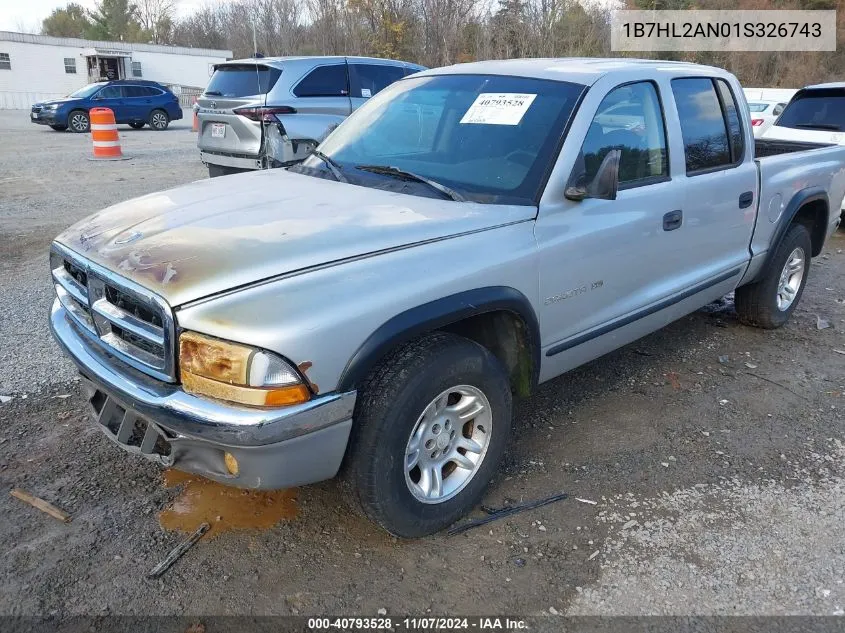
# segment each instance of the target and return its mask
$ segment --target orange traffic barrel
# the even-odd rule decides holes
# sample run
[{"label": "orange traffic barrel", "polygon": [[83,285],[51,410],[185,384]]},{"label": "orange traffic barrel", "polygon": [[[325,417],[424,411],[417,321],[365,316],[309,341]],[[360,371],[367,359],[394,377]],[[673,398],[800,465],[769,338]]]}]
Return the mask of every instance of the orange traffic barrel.
[{"label": "orange traffic barrel", "polygon": [[198,124],[198,115],[197,97],[194,97],[192,111],[193,109],[193,115],[192,132],[198,132],[199,127]]},{"label": "orange traffic barrel", "polygon": [[93,143],[93,160],[120,160],[125,158],[122,153],[113,111],[109,108],[97,107],[89,111],[90,126]]}]

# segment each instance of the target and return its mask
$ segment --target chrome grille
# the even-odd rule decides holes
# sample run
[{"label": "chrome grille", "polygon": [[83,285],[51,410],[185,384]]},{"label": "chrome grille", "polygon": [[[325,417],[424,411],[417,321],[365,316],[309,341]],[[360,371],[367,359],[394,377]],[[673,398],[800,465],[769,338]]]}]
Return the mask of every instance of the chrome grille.
[{"label": "chrome grille", "polygon": [[82,258],[54,243],[51,253],[52,275],[58,298],[72,319],[93,342],[133,367],[162,380],[171,381],[175,380],[174,361],[174,323],[170,309],[162,299],[142,287]]}]

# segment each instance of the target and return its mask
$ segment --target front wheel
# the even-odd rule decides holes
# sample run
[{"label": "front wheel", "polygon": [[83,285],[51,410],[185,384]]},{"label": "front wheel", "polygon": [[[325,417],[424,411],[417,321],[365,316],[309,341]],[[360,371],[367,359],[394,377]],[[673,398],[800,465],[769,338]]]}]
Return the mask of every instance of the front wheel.
[{"label": "front wheel", "polygon": [[767,329],[778,328],[785,324],[801,298],[809,272],[812,244],[808,230],[803,224],[793,224],[788,230],[761,279],[754,283],[738,288],[735,295],[735,305],[741,321],[747,324]]},{"label": "front wheel", "polygon": [[411,538],[432,534],[448,526],[465,514],[479,501],[497,468],[508,441],[511,426],[512,400],[508,377],[502,365],[487,349],[468,339],[447,333],[435,333],[412,342],[392,354],[378,367],[360,390],[354,417],[354,427],[343,475],[345,484],[364,514],[394,535]]},{"label": "front wheel", "polygon": [[70,113],[68,117],[68,128],[75,133],[87,133],[90,129],[90,120],[87,112],[81,110],[77,110]]},{"label": "front wheel", "polygon": [[157,109],[152,111],[148,122],[152,130],[161,131],[167,129],[170,121],[169,117],[165,111]]}]

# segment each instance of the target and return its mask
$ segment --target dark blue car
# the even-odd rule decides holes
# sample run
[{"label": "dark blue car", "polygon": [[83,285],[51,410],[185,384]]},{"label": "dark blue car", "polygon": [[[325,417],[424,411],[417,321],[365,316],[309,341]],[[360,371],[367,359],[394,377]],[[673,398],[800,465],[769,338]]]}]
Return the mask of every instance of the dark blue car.
[{"label": "dark blue car", "polygon": [[154,130],[165,130],[171,120],[181,119],[183,114],[177,97],[161,84],[152,81],[136,80],[117,80],[90,84],[72,93],[64,98],[33,104],[31,111],[31,122],[49,126],[58,131],[69,129],[73,132],[82,133],[90,131],[90,122],[88,112],[91,108],[104,107],[111,109],[118,124],[127,124],[136,129],[140,129],[147,124]]}]

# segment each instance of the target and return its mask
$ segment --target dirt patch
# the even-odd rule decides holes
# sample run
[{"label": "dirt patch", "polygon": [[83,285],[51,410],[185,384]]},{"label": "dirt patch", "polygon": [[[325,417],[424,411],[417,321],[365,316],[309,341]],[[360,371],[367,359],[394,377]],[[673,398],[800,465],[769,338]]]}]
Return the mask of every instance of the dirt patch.
[{"label": "dirt patch", "polygon": [[214,537],[229,530],[270,529],[281,521],[294,519],[298,512],[295,489],[271,491],[254,491],[232,488],[199,476],[174,470],[167,470],[164,474],[164,484],[166,488],[182,487],[179,495],[168,508],[159,513],[159,522],[164,529],[192,533],[205,521],[211,526],[207,537]]}]

